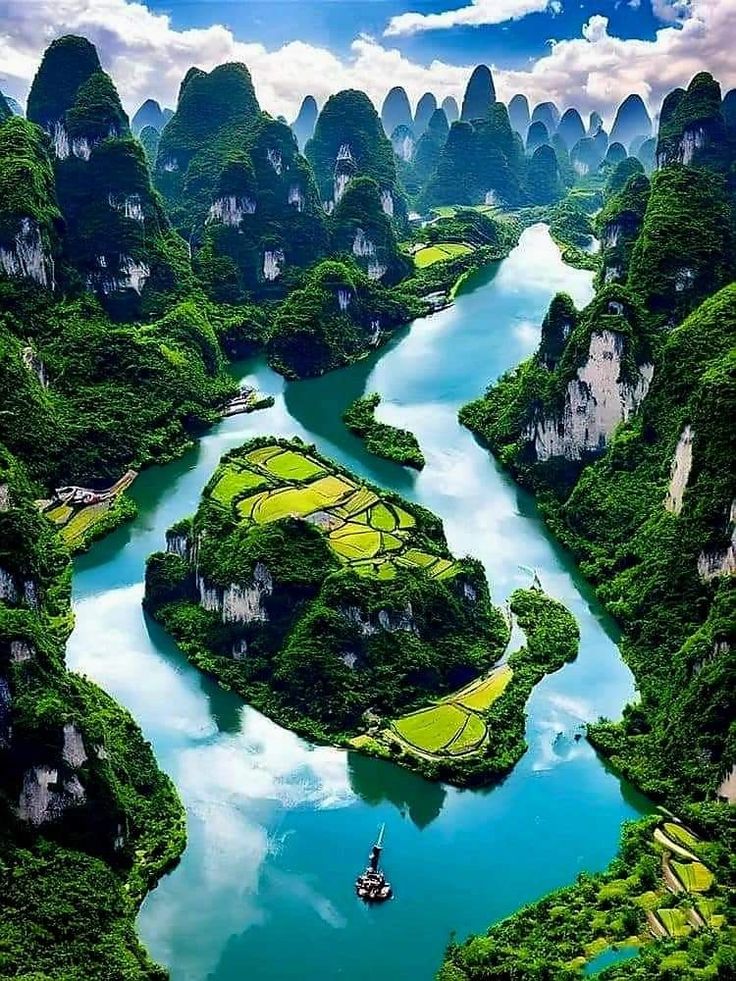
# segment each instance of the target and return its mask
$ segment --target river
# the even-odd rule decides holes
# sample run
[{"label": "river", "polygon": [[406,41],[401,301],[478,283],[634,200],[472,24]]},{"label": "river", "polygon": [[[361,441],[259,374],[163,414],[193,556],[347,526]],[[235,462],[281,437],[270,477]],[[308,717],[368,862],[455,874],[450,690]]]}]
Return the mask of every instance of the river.
[{"label": "river", "polygon": [[[452,931],[462,938],[587,870],[603,869],[617,849],[621,823],[649,809],[646,801],[608,770],[578,733],[583,721],[617,715],[633,691],[632,677],[618,655],[616,629],[539,519],[534,503],[457,422],[457,409],[536,347],[542,315],[555,291],[566,290],[580,306],[592,297],[592,274],[565,266],[544,225],[528,228],[510,257],[471,276],[452,307],[410,325],[367,360],[318,379],[287,383],[259,360],[239,366],[238,376],[276,397],[274,408],[221,421],[180,461],[144,472],[132,488],[140,515],[75,562],[74,599],[76,626],[69,643],[68,666],[94,679],[132,712],[180,791],[188,812],[189,843],[180,865],[147,897],[138,919],[140,934],[155,958],[169,967],[173,981],[313,981],[330,979],[424,981],[433,977]],[[140,610],[145,557],[163,546],[166,527],[195,510],[201,490],[224,451],[260,434],[298,435],[359,473],[430,508],[442,518],[451,550],[478,556],[486,569],[496,603],[537,572],[545,589],[568,605],[580,623],[581,645],[578,660],[540,683],[529,702],[528,752],[508,778],[490,791],[463,791],[431,783],[390,764],[306,743],[223,691],[187,663],[164,633]],[[415,432],[428,462],[421,475],[369,455],[339,420],[349,401],[370,390],[383,394],[379,417]],[[353,884],[380,822],[387,825],[385,866],[397,898],[380,908],[366,908],[354,897]]]}]

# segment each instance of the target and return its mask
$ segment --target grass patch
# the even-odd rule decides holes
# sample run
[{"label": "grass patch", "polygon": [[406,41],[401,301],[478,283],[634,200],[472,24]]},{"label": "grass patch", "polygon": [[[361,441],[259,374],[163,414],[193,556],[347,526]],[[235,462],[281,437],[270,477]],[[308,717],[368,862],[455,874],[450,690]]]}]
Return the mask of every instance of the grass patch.
[{"label": "grass patch", "polygon": [[462,690],[455,698],[458,703],[472,710],[482,711],[488,709],[502,694],[511,679],[513,672],[509,665],[502,665],[487,677]]},{"label": "grass patch", "polygon": [[692,927],[688,921],[687,916],[685,911],[680,909],[668,909],[665,908],[657,910],[657,914],[668,933],[674,938],[687,936],[692,931]]},{"label": "grass patch", "polygon": [[414,254],[414,262],[416,267],[420,269],[426,268],[438,262],[446,261],[471,252],[472,250],[470,247],[461,243],[449,243],[438,243],[421,249]]},{"label": "grass patch", "polygon": [[448,744],[458,733],[467,721],[467,714],[453,704],[440,704],[394,721],[394,727],[406,742],[422,751],[436,753]]},{"label": "grass patch", "polygon": [[249,490],[253,490],[266,484],[265,478],[249,470],[238,471],[228,468],[219,479],[211,491],[211,497],[220,503],[227,506],[237,497]]},{"label": "grass patch", "polygon": [[277,477],[287,480],[306,480],[324,473],[324,468],[308,458],[294,451],[287,450],[274,456],[268,458],[264,465],[268,471]]},{"label": "grass patch", "polygon": [[714,876],[706,866],[699,862],[681,863],[673,860],[672,866],[681,882],[689,892],[707,892],[713,884]]},{"label": "grass patch", "polygon": [[392,510],[382,502],[377,503],[379,504],[374,505],[370,512],[370,523],[373,528],[384,531],[393,532],[397,523],[396,518]]},{"label": "grass patch", "polygon": [[448,752],[452,755],[457,755],[472,751],[478,748],[478,747],[485,737],[487,731],[485,724],[481,718],[473,713],[467,715],[465,726],[461,729],[448,747]]},{"label": "grass patch", "polygon": [[665,822],[664,829],[668,837],[685,848],[689,849],[696,848],[698,844],[698,840],[696,836],[682,825],[672,822]]}]

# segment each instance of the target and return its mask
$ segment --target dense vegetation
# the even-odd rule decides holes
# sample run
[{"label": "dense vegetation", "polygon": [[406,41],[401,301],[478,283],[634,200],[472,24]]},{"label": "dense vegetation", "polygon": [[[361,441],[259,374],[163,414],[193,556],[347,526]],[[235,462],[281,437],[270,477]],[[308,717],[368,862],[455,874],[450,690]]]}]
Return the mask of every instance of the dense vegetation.
[{"label": "dense vegetation", "polygon": [[93,684],[64,670],[64,644],[72,623],[70,608],[70,569],[67,552],[33,503],[33,487],[20,463],[4,448],[0,452],[0,568],[3,583],[0,622],[0,973],[4,977],[37,977],[66,979],[161,978],[164,973],[152,963],[136,938],[132,922],[139,902],[183,850],[185,833],[182,808],[171,781],[158,770],[150,748],[131,717]]},{"label": "dense vegetation", "polygon": [[[710,869],[720,868],[724,886],[733,887],[733,870],[723,858],[733,851],[733,806],[717,802],[729,794],[727,781],[736,766],[733,544],[736,446],[731,421],[736,413],[736,292],[733,257],[734,203],[730,174],[735,147],[724,136],[720,95],[712,78],[703,74],[664,101],[659,137],[661,169],[649,181],[634,165],[619,162],[609,178],[601,216],[604,274],[594,301],[580,313],[566,296],[556,296],[544,321],[540,346],[534,357],[493,384],[484,397],[462,409],[461,417],[537,495],[544,514],[624,629],[621,650],[636,677],[640,699],[626,708],[621,723],[600,722],[588,728],[591,740],[621,771],[655,799],[676,810],[713,843],[704,854]],[[605,977],[727,977],[734,964],[732,929],[706,930],[686,942],[690,930],[722,926],[724,919],[711,922],[708,902],[696,915],[671,898],[653,920],[634,892],[653,888],[643,873],[651,863],[646,822],[626,835],[621,859],[637,870],[614,888],[623,873],[620,861],[601,879],[583,878],[577,886],[548,898],[450,953],[442,978],[564,978],[577,972],[576,957],[590,958],[598,931],[619,942],[629,935],[670,937],[624,965],[608,968]],[[618,397],[624,410],[605,416],[595,407]],[[615,372],[603,370],[606,349],[618,360]],[[731,923],[732,910],[719,908]],[[592,443],[588,426],[598,427]]]},{"label": "dense vegetation", "polygon": [[394,716],[468,680],[498,658],[508,634],[500,612],[491,606],[483,570],[473,559],[454,560],[448,555],[440,522],[426,510],[365,484],[299,442],[258,439],[225,456],[207,487],[193,522],[169,531],[169,552],[151,555],[146,572],[146,606],[171,632],[194,663],[213,674],[280,722],[320,740],[339,740],[366,729],[365,713]]},{"label": "dense vegetation", "polygon": [[370,452],[398,463],[414,467],[421,470],[426,464],[416,437],[410,431],[379,422],[375,417],[375,411],[382,399],[378,393],[372,394],[355,400],[344,413],[343,420],[349,430],[365,440],[366,447]]},{"label": "dense vegetation", "polygon": [[464,943],[451,945],[438,976],[439,981],[576,981],[587,964],[594,970],[596,956],[612,950],[638,955],[613,964],[597,976],[612,981],[619,979],[646,981],[656,978],[729,978],[735,966],[731,929],[724,925],[733,915],[728,849],[696,836],[685,826],[653,817],[625,826],[620,853],[605,873],[598,875],[581,874],[574,885],[557,891],[511,915],[490,930],[487,935],[473,937]]},{"label": "dense vegetation", "polygon": [[503,665],[424,709],[404,715],[383,728],[380,720],[372,720],[368,733],[351,740],[351,745],[360,750],[394,760],[419,772],[429,779],[440,780],[462,786],[484,785],[502,778],[513,768],[527,749],[525,738],[525,706],[533,689],[545,675],[558,670],[577,655],[579,633],[575,619],[563,605],[536,587],[516,590],[510,600],[511,609],[527,637],[525,645],[510,655]]}]

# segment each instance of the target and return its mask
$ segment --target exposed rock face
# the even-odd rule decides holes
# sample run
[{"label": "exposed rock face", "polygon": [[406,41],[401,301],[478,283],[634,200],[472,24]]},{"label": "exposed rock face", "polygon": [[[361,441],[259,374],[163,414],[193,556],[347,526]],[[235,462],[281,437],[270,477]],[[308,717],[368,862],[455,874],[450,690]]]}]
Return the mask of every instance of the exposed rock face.
[{"label": "exposed rock face", "polygon": [[274,586],[271,573],[260,561],[254,568],[252,586],[243,586],[233,583],[224,589],[210,585],[197,573],[196,583],[200,596],[200,604],[207,611],[220,612],[224,623],[238,623],[245,624],[268,621],[269,615],[265,603],[266,597],[272,595]]},{"label": "exposed rock face", "polygon": [[16,603],[18,594],[14,579],[11,573],[0,567],[0,599],[10,603]]},{"label": "exposed rock face", "polygon": [[356,606],[343,607],[340,611],[345,618],[358,628],[362,636],[373,636],[381,630],[387,632],[406,631],[418,634],[418,629],[413,614],[411,603],[407,602],[405,608],[398,612],[382,609],[375,615],[366,614],[360,607]]},{"label": "exposed rock face", "polygon": [[84,802],[86,798],[85,792],[77,776],[73,774],[61,780],[58,768],[45,764],[40,764],[25,770],[17,812],[20,820],[36,827],[59,819],[65,811]]},{"label": "exposed rock face", "polygon": [[680,163],[688,166],[707,167],[721,171],[727,169],[730,157],[729,140],[722,110],[720,86],[709,73],[699,72],[691,81],[686,91],[678,89],[668,94],[662,108],[656,153],[656,161],[658,169],[673,163]]},{"label": "exposed rock face", "polygon": [[357,228],[352,248],[353,254],[358,257],[370,256],[374,256],[376,251],[374,243],[367,238],[363,228]]},{"label": "exposed rock face", "polygon": [[384,213],[390,217],[393,217],[394,213],[394,201],[390,190],[386,189],[381,191],[381,206]]},{"label": "exposed rock face", "polygon": [[75,769],[81,766],[88,758],[84,746],[82,735],[78,728],[73,723],[66,723],[63,728],[63,741],[62,758],[67,765]]},{"label": "exposed rock face", "polygon": [[734,765],[724,778],[717,792],[718,797],[722,798],[731,803],[736,803],[736,765]]},{"label": "exposed rock face", "polygon": [[190,548],[188,535],[169,531],[166,532],[166,551],[177,555],[188,560]]},{"label": "exposed rock face", "polygon": [[396,128],[391,135],[391,140],[394,151],[398,158],[406,162],[411,160],[414,153],[415,143],[414,136],[411,130],[404,126]]},{"label": "exposed rock face", "polygon": [[269,148],[267,151],[267,158],[277,175],[281,175],[282,171],[283,163],[281,152],[275,148]]},{"label": "exposed rock face", "polygon": [[125,217],[142,223],[144,220],[144,214],[142,200],[139,194],[123,195],[116,195],[111,192],[108,196],[108,204],[117,211],[121,212]]},{"label": "exposed rock face", "polygon": [[12,718],[11,711],[12,699],[7,679],[0,675],[0,749],[8,749],[12,740]]},{"label": "exposed rock face", "polygon": [[263,266],[263,275],[265,280],[272,281],[278,278],[281,273],[285,258],[283,250],[268,250],[264,253]]},{"label": "exposed rock face", "polygon": [[230,195],[216,199],[210,207],[207,223],[217,223],[232,227],[239,227],[245,215],[255,214],[256,208],[256,203],[254,199],[247,197],[238,197],[234,195]]},{"label": "exposed rock face", "polygon": [[622,359],[624,351],[624,337],[620,333],[606,330],[591,335],[587,361],[578,369],[577,378],[568,383],[561,416],[543,416],[532,423],[524,435],[532,442],[539,462],[556,457],[579,461],[587,453],[600,452],[617,425],[626,420],[635,412],[648,391],[653,375],[653,365],[641,364],[637,380],[632,383],[621,378]]},{"label": "exposed rock face", "polygon": [[10,645],[11,663],[21,663],[32,659],[35,654],[33,647],[25,641],[17,640],[13,640]]},{"label": "exposed rock face", "polygon": [[339,308],[342,312],[346,311],[350,304],[352,296],[350,291],[346,288],[340,288],[337,292],[337,296]]},{"label": "exposed rock face", "polygon": [[295,206],[297,211],[301,213],[304,209],[305,201],[304,195],[299,185],[291,185],[288,194],[288,204]]},{"label": "exposed rock face", "polygon": [[376,260],[370,260],[366,270],[368,278],[372,280],[379,280],[384,276],[387,271],[387,266]]},{"label": "exposed rock face", "polygon": [[725,548],[705,550],[700,553],[698,560],[698,571],[701,577],[706,580],[725,575],[736,575],[736,499],[731,501],[728,523],[731,528],[731,540]]},{"label": "exposed rock face", "polygon": [[45,251],[39,226],[32,218],[22,217],[20,227],[10,247],[0,246],[0,270],[8,276],[14,278],[28,278],[53,290],[55,286],[53,257]]},{"label": "exposed rock face", "polygon": [[106,296],[126,290],[131,290],[140,295],[146,282],[150,276],[151,271],[149,266],[143,262],[137,261],[131,256],[121,256],[117,275],[109,269],[106,255],[100,255],[97,260],[98,272],[91,274],[88,279],[88,286]]},{"label": "exposed rock face", "polygon": [[675,514],[679,514],[682,508],[684,493],[686,489],[692,465],[693,445],[694,432],[688,423],[684,428],[679,438],[671,466],[669,486],[665,501],[665,508]]}]

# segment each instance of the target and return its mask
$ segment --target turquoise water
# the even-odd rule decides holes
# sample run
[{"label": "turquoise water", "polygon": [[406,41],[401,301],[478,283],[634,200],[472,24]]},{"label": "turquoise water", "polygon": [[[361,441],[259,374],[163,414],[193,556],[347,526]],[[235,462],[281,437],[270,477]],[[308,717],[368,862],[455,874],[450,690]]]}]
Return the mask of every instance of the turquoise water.
[{"label": "turquoise water", "polygon": [[616,948],[612,947],[607,948],[585,965],[582,973],[585,975],[593,975],[614,964],[626,961],[636,956],[639,952],[639,947],[635,946],[628,946]]},{"label": "turquoise water", "polygon": [[[568,557],[550,538],[531,500],[456,421],[457,409],[535,348],[544,311],[557,289],[569,292],[580,306],[592,296],[591,274],[564,266],[544,226],[534,226],[507,259],[474,275],[452,307],[407,328],[369,359],[319,379],[287,384],[260,360],[239,367],[239,376],[276,397],[273,409],[224,420],[180,461],[143,473],[133,488],[140,516],[77,560],[74,587],[76,626],[69,645],[69,666],[92,677],[132,711],[182,795],[188,812],[189,844],[181,863],[145,901],[138,927],[153,956],[169,967],[174,981],[373,979],[378,971],[393,981],[431,979],[452,931],[462,938],[587,870],[603,869],[616,850],[621,822],[647,809],[646,802],[608,770],[580,736],[581,724],[602,714],[615,717],[632,694],[632,677],[618,655],[615,627],[595,601]],[[190,667],[164,633],[143,615],[140,605],[145,557],[163,545],[166,527],[195,509],[199,494],[222,453],[255,434],[298,435],[367,477],[425,505],[442,517],[450,546],[457,554],[472,553],[484,562],[497,603],[537,571],[546,590],[570,606],[581,626],[579,659],[539,685],[529,702],[528,753],[510,776],[492,791],[462,791],[430,783],[389,764],[328,748],[311,746],[241,703]],[[421,475],[371,456],[340,422],[342,411],[358,394],[376,390],[384,397],[378,416],[416,432],[428,463]],[[354,896],[353,883],[380,822],[387,822],[385,865],[397,897],[381,908],[366,908]]]}]

